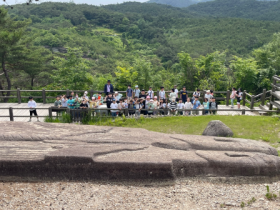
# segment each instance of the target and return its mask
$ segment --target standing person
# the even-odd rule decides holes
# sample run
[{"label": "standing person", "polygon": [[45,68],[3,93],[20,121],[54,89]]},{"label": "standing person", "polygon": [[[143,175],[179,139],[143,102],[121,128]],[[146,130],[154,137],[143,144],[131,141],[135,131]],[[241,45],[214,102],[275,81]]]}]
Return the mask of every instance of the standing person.
[{"label": "standing person", "polygon": [[240,103],[242,99],[243,93],[241,88],[240,87],[236,93],[237,103],[238,109],[240,109]]},{"label": "standing person", "polygon": [[134,97],[140,98],[139,97],[141,92],[137,84],[135,87],[135,90],[133,92]]},{"label": "standing person", "polygon": [[205,109],[204,113],[206,116],[209,112],[209,102],[207,98],[205,98],[203,103],[204,111]]},{"label": "standing person", "polygon": [[109,81],[108,79],[107,84],[105,84],[104,88],[104,92],[106,96],[110,93],[113,93],[114,91],[113,84],[112,86],[110,79]]},{"label": "standing person", "polygon": [[176,101],[176,94],[174,89],[172,89],[170,94],[169,95],[169,99],[170,103],[174,98]]},{"label": "standing person", "polygon": [[30,118],[28,122],[31,122],[32,115],[35,114],[33,115],[37,117],[37,122],[39,122],[39,120],[36,110],[36,102],[34,101],[32,96],[30,96],[29,98],[28,105],[29,109],[30,107],[29,113],[30,111]]},{"label": "standing person", "polygon": [[111,112],[112,117],[116,117],[117,116],[118,108],[118,104],[116,103],[116,99],[112,99],[112,103],[110,104]]},{"label": "standing person", "polygon": [[149,87],[149,92],[148,90],[147,94],[151,99],[154,98],[154,90],[153,92],[152,87]]},{"label": "standing person", "polygon": [[179,99],[179,102],[177,106],[178,110],[178,114],[181,115],[183,115],[184,103],[182,103],[182,99]]},{"label": "standing person", "polygon": [[131,85],[128,85],[128,87],[126,91],[126,96],[129,102],[130,101],[133,99],[133,88],[132,90]]},{"label": "standing person", "polygon": [[159,99],[164,99],[165,101],[166,98],[166,96],[163,85],[162,87],[160,87],[161,90],[159,92]]},{"label": "standing person", "polygon": [[152,99],[150,100],[149,101],[147,104],[148,113],[147,111],[148,115],[153,115],[154,111],[153,108],[154,110],[154,102]]},{"label": "standing person", "polygon": [[60,98],[62,97],[58,96],[57,95],[56,100],[54,103],[54,106],[60,108],[62,105]]},{"label": "standing person", "polygon": [[230,97],[231,101],[231,108],[234,108],[234,100],[236,96],[236,88],[233,87],[232,90]]},{"label": "standing person", "polygon": [[[105,98],[106,103],[107,107],[107,109],[110,109],[111,107],[112,102],[113,104],[113,100],[112,93],[108,93],[108,94]],[[108,115],[110,112],[110,110],[108,110]]]},{"label": "standing person", "polygon": [[200,89],[197,89],[193,94],[192,101],[191,102],[193,103],[195,99],[195,97],[198,97],[199,99],[200,95]]},{"label": "standing person", "polygon": [[186,87],[184,86],[182,91],[180,93],[180,98],[184,104],[187,102],[188,94],[187,90],[186,92]]},{"label": "standing person", "polygon": [[138,117],[136,118],[140,117],[141,109],[142,109],[142,105],[140,101],[140,100],[141,99],[137,100],[136,100],[135,104],[136,102],[135,107],[136,111],[135,112],[135,117]]},{"label": "standing person", "polygon": [[61,99],[62,107],[67,107],[67,102],[68,100],[66,96],[67,95],[63,95]]},{"label": "standing person", "polygon": [[75,98],[75,94],[73,90],[70,95],[74,98],[73,99]]},{"label": "standing person", "polygon": [[[141,93],[139,97],[141,99],[142,99],[143,108],[145,109],[146,103],[147,94],[146,96],[145,91],[143,88],[141,91]],[[141,113],[144,114],[145,114],[146,111],[142,110],[141,109]]]},{"label": "standing person", "polygon": [[75,107],[75,99],[73,99],[72,95],[70,95],[67,102],[67,107],[70,109],[74,109]]},{"label": "standing person", "polygon": [[175,115],[176,114],[177,106],[176,98],[172,98],[172,100],[169,104],[170,114]]},{"label": "standing person", "polygon": [[211,102],[209,104],[210,112],[215,115],[218,108],[218,106],[217,102],[216,102],[214,97],[213,97]]},{"label": "standing person", "polygon": [[88,108],[88,104],[86,100],[83,100],[81,104],[80,105],[80,109],[87,109]]},{"label": "standing person", "polygon": [[87,96],[88,92],[86,90],[84,93],[85,100],[86,98],[88,102],[89,101],[89,97]]},{"label": "standing person", "polygon": [[179,100],[178,94],[179,92],[177,88],[177,85],[174,85],[174,88],[173,88],[176,95],[176,102],[180,101]]},{"label": "standing person", "polygon": [[119,102],[122,97],[122,94],[120,94],[117,92],[115,92],[114,97],[116,99],[116,103],[120,103]]},{"label": "standing person", "polygon": [[128,106],[128,111],[129,115],[134,115],[135,113],[135,108],[134,101],[132,100],[130,100]]},{"label": "standing person", "polygon": [[193,102],[193,109],[192,107],[193,111],[193,115],[199,115],[199,109],[201,105],[200,101],[198,100],[199,98],[200,97],[196,96],[194,101]]},{"label": "standing person", "polygon": [[204,98],[205,98],[209,101],[207,102],[211,102],[211,100],[213,97],[211,94],[210,90],[207,90],[205,95]]},{"label": "standing person", "polygon": [[[187,101],[184,106],[184,109],[191,110],[193,105],[192,104],[190,101],[190,98],[187,98]],[[191,111],[185,111],[185,115],[191,115]]]},{"label": "standing person", "polygon": [[157,101],[157,96],[154,96],[154,101],[153,99],[154,103],[153,101],[154,105],[154,106],[155,112],[154,110],[154,115],[158,115],[158,109],[160,104],[158,100]]}]

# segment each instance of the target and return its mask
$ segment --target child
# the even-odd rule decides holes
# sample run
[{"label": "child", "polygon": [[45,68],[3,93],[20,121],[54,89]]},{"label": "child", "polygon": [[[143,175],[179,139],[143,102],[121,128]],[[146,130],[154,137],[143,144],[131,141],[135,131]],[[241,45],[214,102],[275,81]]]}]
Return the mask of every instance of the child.
[{"label": "child", "polygon": [[174,85],[174,91],[176,95],[176,103],[178,100],[178,92],[179,92],[177,88],[177,85]]},{"label": "child", "polygon": [[164,87],[163,86],[159,88],[161,89],[159,92],[159,99],[166,99],[166,93],[165,95]]},{"label": "child", "polygon": [[131,85],[128,85],[128,88],[126,92],[126,96],[129,102],[130,100],[131,102],[133,95],[133,90],[131,89]]},{"label": "child", "polygon": [[186,87],[184,86],[182,91],[180,93],[180,98],[181,98],[183,103],[185,104],[187,101],[188,96],[188,92],[186,91]]},{"label": "child", "polygon": [[182,103],[182,99],[179,99],[179,104],[178,102],[177,109],[179,110],[178,113],[179,115],[183,115],[184,104]]},{"label": "child", "polygon": [[209,106],[211,113],[215,115],[216,113],[217,108],[218,110],[218,104],[216,102],[214,96],[212,99],[212,102],[209,103]]},{"label": "child", "polygon": [[134,115],[135,114],[135,110],[133,109],[135,109],[134,102],[133,100],[130,100],[130,103],[128,105],[128,109],[129,115]]},{"label": "child", "polygon": [[138,85],[137,86],[136,84],[135,89],[133,93],[134,97],[140,98],[139,97],[141,92]]},{"label": "child", "polygon": [[192,107],[193,111],[193,115],[199,115],[199,110],[198,109],[200,108],[201,104],[199,100],[198,101],[199,97],[197,96],[196,96],[194,101],[193,104],[193,109]]},{"label": "child", "polygon": [[120,94],[117,92],[115,92],[114,97],[116,100],[117,105],[122,97],[122,94]]},{"label": "child", "polygon": [[154,90],[153,92],[152,87],[149,87],[149,92],[148,90],[147,94],[151,99],[154,97]]},{"label": "child", "polygon": [[234,100],[236,96],[236,89],[234,88],[232,88],[232,91],[230,96],[231,102],[231,108],[234,108]]},{"label": "child", "polygon": [[[190,102],[190,98],[187,98],[187,102],[185,103],[184,108],[189,110],[192,109],[192,103]],[[185,115],[191,115],[191,111],[185,111]]]},{"label": "child", "polygon": [[153,101],[154,107],[154,109],[156,109],[153,114],[156,115],[158,114],[159,102],[157,99],[157,96],[154,96],[154,101],[153,99],[154,103]]},{"label": "child", "polygon": [[54,101],[54,106],[59,108],[63,105],[62,104],[60,100],[60,96],[57,96],[56,99],[55,103]]},{"label": "child", "polygon": [[68,102],[68,108],[70,109],[74,109],[75,107],[75,98],[74,100],[71,94],[68,98],[67,104]]},{"label": "child", "polygon": [[240,109],[240,103],[242,99],[242,95],[243,95],[241,88],[240,87],[236,93],[237,103],[238,109]]},{"label": "child", "polygon": [[[204,113],[206,116],[209,112],[209,103],[208,98],[205,98],[203,104],[204,109]],[[209,92],[210,94],[210,91]]]},{"label": "child", "polygon": [[176,94],[174,89],[172,89],[170,94],[169,95],[169,100],[170,102],[173,101],[174,98],[176,101]]},{"label": "child", "polygon": [[148,113],[147,111],[148,115],[153,115],[154,110],[153,112],[154,106],[154,101],[152,100],[148,100],[150,101],[146,102],[147,104],[147,108],[145,109],[148,109]]},{"label": "child", "polygon": [[87,100],[83,100],[81,104],[80,105],[80,109],[87,109],[88,107],[88,105]]},{"label": "child", "polygon": [[118,104],[116,103],[116,99],[112,99],[112,103],[110,105],[111,110],[112,108],[111,113],[112,117],[116,117],[117,115],[118,108]]},{"label": "child", "polygon": [[35,114],[33,115],[37,117],[37,122],[39,122],[39,120],[36,110],[36,102],[34,101],[32,96],[29,97],[28,106],[30,108],[29,112],[30,110],[30,120],[27,122],[31,122],[32,115]]},{"label": "child", "polygon": [[204,98],[206,98],[208,102],[211,102],[211,100],[213,97],[211,94],[210,90],[207,90],[205,95]]},{"label": "child", "polygon": [[123,115],[123,109],[125,109],[125,105],[122,99],[119,101],[118,108],[120,111],[119,112],[119,116]]},{"label": "child", "polygon": [[67,107],[67,103],[68,99],[67,99],[66,95],[63,95],[61,98],[62,107]]},{"label": "child", "polygon": [[142,105],[140,101],[141,100],[136,100],[135,109],[136,109],[135,114],[136,117],[140,117],[141,110],[143,106]]},{"label": "child", "polygon": [[198,90],[193,93],[192,101],[191,102],[193,103],[195,99],[195,97],[198,97],[199,99],[200,95],[200,89],[196,89]]},{"label": "child", "polygon": [[169,104],[170,114],[175,115],[177,108],[177,102],[174,100],[177,98],[173,98],[171,102]]},{"label": "child", "polygon": [[[106,104],[108,109],[112,108],[111,107],[111,103],[112,105],[113,101],[112,93],[109,93],[105,98]],[[108,110],[108,114],[110,111],[111,110]]]}]

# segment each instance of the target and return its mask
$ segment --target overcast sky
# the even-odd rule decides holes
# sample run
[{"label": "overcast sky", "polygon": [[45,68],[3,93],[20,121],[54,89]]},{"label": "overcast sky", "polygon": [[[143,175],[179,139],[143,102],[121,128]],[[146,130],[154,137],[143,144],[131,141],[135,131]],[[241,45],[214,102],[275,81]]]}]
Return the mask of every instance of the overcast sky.
[{"label": "overcast sky", "polygon": [[[101,5],[114,4],[121,3],[129,1],[129,0],[74,0],[74,3],[79,4],[85,4],[83,3],[97,5],[103,4]],[[6,2],[10,5],[15,4],[19,4],[27,2],[27,0],[6,0]],[[68,2],[71,0],[51,0],[52,3],[53,2]],[[145,2],[149,0],[130,0],[131,1],[141,2]],[[39,2],[49,2],[50,0],[39,0]],[[0,5],[4,3],[3,0],[0,0]]]}]

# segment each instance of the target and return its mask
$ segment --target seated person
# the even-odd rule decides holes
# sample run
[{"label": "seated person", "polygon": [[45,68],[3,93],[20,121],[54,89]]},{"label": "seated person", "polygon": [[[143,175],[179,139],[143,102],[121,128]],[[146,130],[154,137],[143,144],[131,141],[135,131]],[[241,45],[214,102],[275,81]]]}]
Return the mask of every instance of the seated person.
[{"label": "seated person", "polygon": [[62,97],[58,96],[57,95],[56,100],[54,103],[54,106],[60,108],[62,105],[60,98]]}]

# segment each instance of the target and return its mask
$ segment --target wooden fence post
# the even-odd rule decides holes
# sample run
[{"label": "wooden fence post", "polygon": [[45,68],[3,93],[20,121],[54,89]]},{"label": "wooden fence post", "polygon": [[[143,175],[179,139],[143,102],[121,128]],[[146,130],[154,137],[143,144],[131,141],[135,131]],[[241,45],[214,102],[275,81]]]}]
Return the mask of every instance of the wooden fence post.
[{"label": "wooden fence post", "polygon": [[44,88],[42,91],[43,104],[46,104],[46,93]]},{"label": "wooden fence post", "polygon": [[69,89],[67,89],[66,93],[66,97],[68,97],[70,93],[69,94]]},{"label": "wooden fence post", "polygon": [[230,95],[230,91],[228,89],[227,91],[226,102],[226,106],[229,106]]},{"label": "wooden fence post", "polygon": [[247,96],[246,90],[244,90],[243,95],[243,106],[247,105],[246,104],[246,98],[247,100],[246,96]]},{"label": "wooden fence post", "polygon": [[49,117],[52,118],[52,107],[49,107]]},{"label": "wooden fence post", "polygon": [[14,121],[13,110],[13,108],[11,107],[9,107],[9,111],[10,121]]},{"label": "wooden fence post", "polygon": [[157,100],[160,101],[159,95],[159,91],[157,91]]},{"label": "wooden fence post", "polygon": [[21,104],[21,97],[20,88],[17,88],[17,94],[18,104]]},{"label": "wooden fence post", "polygon": [[256,96],[252,95],[251,100],[250,109],[252,110],[254,107],[254,101],[255,97]]},{"label": "wooden fence post", "polygon": [[242,109],[242,115],[245,115],[245,109]]},{"label": "wooden fence post", "polygon": [[261,105],[264,106],[265,104],[266,93],[266,89],[263,89],[263,92],[261,100]]}]

